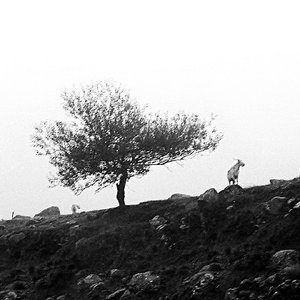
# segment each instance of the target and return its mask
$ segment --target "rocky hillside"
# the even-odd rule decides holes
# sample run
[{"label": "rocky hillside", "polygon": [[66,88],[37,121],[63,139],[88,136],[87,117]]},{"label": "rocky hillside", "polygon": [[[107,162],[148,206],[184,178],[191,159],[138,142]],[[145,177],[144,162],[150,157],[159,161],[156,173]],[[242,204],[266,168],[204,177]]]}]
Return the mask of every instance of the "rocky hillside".
[{"label": "rocky hillside", "polygon": [[61,216],[41,215],[31,219],[18,216],[14,220],[2,221],[0,225],[0,299],[39,299],[44,300],[91,299],[161,299],[199,299],[204,300],[233,299],[300,299],[300,267],[298,263],[300,247],[300,181],[296,179],[291,181],[280,181],[272,180],[272,184],[244,189],[238,186],[231,186],[218,193],[213,189],[198,197],[187,197],[176,195],[167,200],[146,202],[133,206]]}]

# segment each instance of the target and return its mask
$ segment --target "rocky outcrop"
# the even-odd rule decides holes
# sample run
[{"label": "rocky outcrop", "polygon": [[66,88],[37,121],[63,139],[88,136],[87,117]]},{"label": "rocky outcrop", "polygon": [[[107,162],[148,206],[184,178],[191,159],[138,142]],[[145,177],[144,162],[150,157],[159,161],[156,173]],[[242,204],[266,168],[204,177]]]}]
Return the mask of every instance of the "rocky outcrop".
[{"label": "rocky outcrop", "polygon": [[175,200],[187,198],[191,198],[192,196],[186,194],[174,193],[176,194],[172,194],[168,199],[169,200]]},{"label": "rocky outcrop", "polygon": [[54,206],[50,207],[46,209],[45,209],[39,213],[34,216],[35,218],[38,217],[45,217],[43,218],[51,217],[55,217],[60,216],[60,211],[58,207]]},{"label": "rocky outcrop", "polygon": [[268,212],[274,215],[277,215],[285,213],[288,211],[288,207],[287,198],[285,197],[276,196],[274,197],[266,203],[266,208]]},{"label": "rocky outcrop", "polygon": [[294,265],[299,263],[299,252],[295,250],[291,249],[284,249],[286,250],[281,250],[276,252],[272,257],[272,264],[275,268],[279,268],[282,269],[286,267]]},{"label": "rocky outcrop", "polygon": [[198,201],[198,202],[203,201],[205,201],[209,203],[214,203],[219,200],[219,195],[217,191],[213,188],[212,188],[208,190],[204,193],[199,196]]},{"label": "rocky outcrop", "polygon": [[138,291],[157,292],[160,286],[160,276],[154,274],[150,271],[149,271],[142,273],[138,273],[132,276],[131,281],[130,279],[129,286],[130,286],[132,290]]},{"label": "rocky outcrop", "polygon": [[237,185],[229,185],[223,190],[219,193],[220,197],[221,197],[226,200],[230,200],[234,199],[235,196],[242,195],[244,192],[243,188],[241,186]]}]

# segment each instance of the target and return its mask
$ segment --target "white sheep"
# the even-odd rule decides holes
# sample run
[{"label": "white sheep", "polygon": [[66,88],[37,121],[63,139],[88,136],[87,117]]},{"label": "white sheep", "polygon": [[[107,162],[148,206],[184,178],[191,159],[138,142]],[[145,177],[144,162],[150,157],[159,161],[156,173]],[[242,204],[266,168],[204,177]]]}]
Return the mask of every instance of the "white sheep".
[{"label": "white sheep", "polygon": [[237,163],[229,170],[227,174],[227,178],[229,182],[229,186],[230,185],[232,181],[232,184],[238,184],[239,169],[240,167],[244,167],[245,165],[241,160],[237,159]]},{"label": "white sheep", "polygon": [[71,206],[72,214],[76,214],[78,208],[79,210],[80,208],[80,206],[76,204],[74,204]]}]

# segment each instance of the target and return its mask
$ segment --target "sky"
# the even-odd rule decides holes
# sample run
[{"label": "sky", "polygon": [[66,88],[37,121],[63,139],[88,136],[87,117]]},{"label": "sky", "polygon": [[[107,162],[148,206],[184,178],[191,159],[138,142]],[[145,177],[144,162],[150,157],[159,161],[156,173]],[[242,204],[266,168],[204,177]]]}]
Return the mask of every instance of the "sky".
[{"label": "sky", "polygon": [[212,113],[218,115],[215,124],[224,136],[217,150],[213,153],[200,155],[181,164],[172,163],[166,166],[154,167],[143,178],[131,178],[126,187],[126,204],[136,204],[144,201],[166,199],[176,192],[196,196],[213,186],[218,192],[227,186],[226,172],[235,162],[233,158],[241,158],[246,166],[240,170],[239,184],[243,187],[268,184],[270,179],[291,179],[300,175],[300,121],[299,116],[300,84],[300,43],[299,34],[300,22],[299,13],[300,5],[298,1],[178,1],[174,0],[155,1],[101,1],[67,1],[1,1],[0,8],[0,164],[0,219],[11,219],[11,213],[31,216],[50,206],[58,206],[63,214],[69,214],[73,203],[79,204],[82,212],[117,206],[115,185],[96,193],[90,188],[77,197],[69,189],[64,187],[49,188],[47,177],[53,169],[45,157],[36,156],[30,140],[35,125],[44,120],[56,121],[66,118],[62,106],[61,92],[97,81],[111,80],[122,84],[141,105],[147,104],[150,111],[175,113],[179,111],[198,114],[205,120]]}]

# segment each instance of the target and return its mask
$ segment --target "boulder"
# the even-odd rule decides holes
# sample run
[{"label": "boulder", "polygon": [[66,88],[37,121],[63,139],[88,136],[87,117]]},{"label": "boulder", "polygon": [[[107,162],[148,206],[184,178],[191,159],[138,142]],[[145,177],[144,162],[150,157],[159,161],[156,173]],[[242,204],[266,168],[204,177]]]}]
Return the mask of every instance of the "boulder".
[{"label": "boulder", "polygon": [[155,292],[159,289],[160,285],[160,276],[152,274],[151,270],[143,273],[138,273],[132,276],[132,277],[129,284],[131,288],[138,291],[142,291]]},{"label": "boulder", "polygon": [[215,276],[210,272],[204,271],[200,271],[189,278],[182,283],[186,285],[190,286],[191,292],[193,296],[196,299],[201,299],[209,292],[215,289],[215,282],[214,284]]},{"label": "boulder", "polygon": [[210,189],[206,191],[202,194],[200,196],[199,195],[198,202],[201,201],[205,201],[209,203],[214,203],[219,200],[219,195],[217,191],[213,188]]},{"label": "boulder", "polygon": [[288,211],[288,207],[287,198],[285,197],[276,196],[274,197],[266,203],[266,207],[269,213],[276,215],[287,212]]},{"label": "boulder", "polygon": [[281,250],[277,252],[273,255],[271,259],[272,265],[276,268],[283,269],[286,267],[288,267],[296,264],[299,263],[299,252],[295,250],[291,249],[287,249],[285,250]]},{"label": "boulder", "polygon": [[176,193],[172,195],[170,195],[172,196],[167,199],[170,200],[174,200],[187,198],[191,198],[192,196],[184,194]]},{"label": "boulder", "polygon": [[5,296],[4,300],[12,300],[17,299],[18,296],[17,295],[14,291],[9,291]]},{"label": "boulder", "polygon": [[86,277],[79,280],[77,284],[79,285],[86,284],[91,286],[92,285],[98,284],[98,283],[102,282],[101,278],[97,275],[95,274],[91,274],[87,276]]},{"label": "boulder", "polygon": [[113,279],[118,279],[122,278],[124,274],[123,273],[121,270],[117,269],[114,269],[110,270],[110,277]]},{"label": "boulder", "polygon": [[166,225],[167,221],[164,217],[157,215],[156,216],[152,218],[149,222],[152,226],[154,229],[158,230],[158,231],[163,229]]},{"label": "boulder", "polygon": [[244,192],[243,188],[241,186],[237,185],[229,185],[223,190],[218,195],[226,200],[231,200],[229,199],[238,195],[242,195]]},{"label": "boulder", "polygon": [[54,206],[53,206],[51,207],[50,207],[35,215],[34,217],[53,217],[60,216],[60,211],[58,207]]}]

